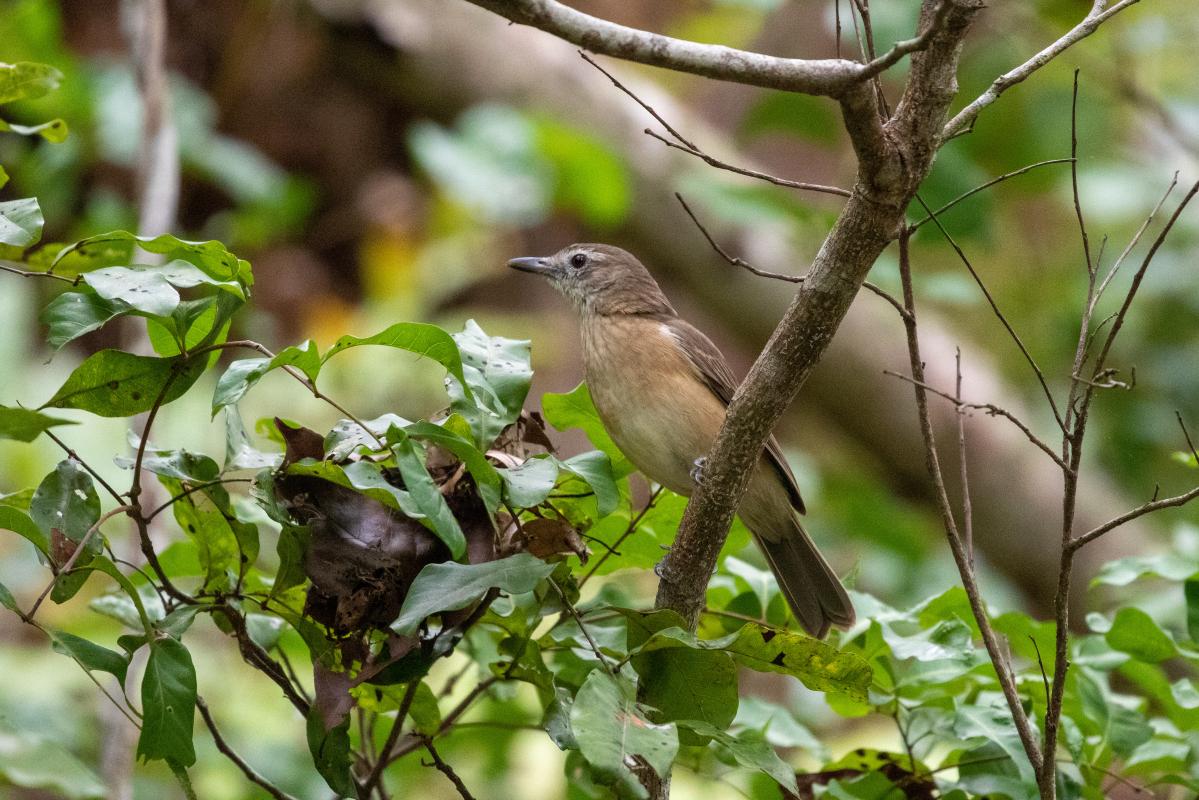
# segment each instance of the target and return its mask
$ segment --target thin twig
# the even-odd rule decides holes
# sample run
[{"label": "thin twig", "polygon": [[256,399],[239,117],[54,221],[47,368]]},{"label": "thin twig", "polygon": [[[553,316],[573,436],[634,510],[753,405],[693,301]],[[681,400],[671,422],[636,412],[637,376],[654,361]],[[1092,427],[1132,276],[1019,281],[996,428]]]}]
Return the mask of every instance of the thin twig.
[{"label": "thin twig", "polygon": [[923,363],[920,350],[913,291],[909,249],[909,232],[904,228],[899,235],[899,268],[905,308],[909,314],[905,322],[910,363],[915,387],[916,402],[928,473],[933,483],[945,533],[982,639],[995,671],[1024,750],[1035,770],[1039,771],[1045,758],[1021,701],[1014,677],[1004,658],[983,602],[974,571],[971,567],[959,534],[940,465],[925,387]]},{"label": "thin twig", "polygon": [[1190,435],[1186,425],[1179,411],[1176,410],[1175,413],[1177,421],[1180,427],[1187,445],[1193,458],[1199,465],[1199,453]]},{"label": "thin twig", "polygon": [[972,504],[968,478],[965,418],[965,408],[961,401],[962,385],[961,354],[960,347],[955,349],[956,382],[955,386],[956,408],[958,427],[958,441],[961,493],[962,497],[962,539],[970,567],[974,568],[973,523]]},{"label": "thin twig", "polygon": [[[990,416],[997,416],[1005,418],[1014,424],[1026,437],[1033,444],[1045,453],[1061,468],[1068,469],[1068,464],[1015,415],[1003,408],[993,404],[983,403],[960,403],[965,408],[985,411]],[[910,383],[958,405],[958,399],[952,395],[942,391],[925,382],[916,380],[909,376],[889,370],[883,370],[884,374],[891,376]]]},{"label": "thin twig", "polygon": [[868,63],[864,65],[859,77],[863,79],[874,78],[896,63],[904,56],[923,49],[927,46],[931,38],[943,27],[952,3],[948,0],[942,0],[938,5],[933,19],[925,30],[914,38],[897,42],[889,51],[876,58],[873,54],[874,46],[867,4],[863,3],[859,8],[866,32],[867,51],[871,59]]},{"label": "thin twig", "polygon": [[613,678],[617,677],[617,671],[610,663],[590,633],[577,610],[567,597],[565,593],[553,578],[549,578],[548,582],[555,590],[568,613],[573,617],[581,632],[599,661],[604,668]]},{"label": "thin twig", "polygon": [[390,762],[390,756],[397,742],[421,681],[413,680],[409,684],[402,698],[394,721],[376,762],[362,785],[364,796],[368,796],[374,788],[380,782],[383,771]]},{"label": "thin twig", "polygon": [[248,780],[260,787],[277,800],[296,800],[291,796],[277,787],[251,767],[241,756],[234,751],[221,734],[204,699],[198,696],[195,702],[201,716],[209,730],[218,749],[224,755],[241,770]]},{"label": "thin twig", "polygon": [[77,544],[71,555],[62,567],[57,570],[55,576],[39,595],[27,615],[27,621],[32,619],[57,582],[58,577],[69,574],[80,556],[87,548],[92,538],[103,524],[113,517],[128,512],[131,507],[124,505],[113,509],[101,515],[97,521],[91,525]]},{"label": "thin twig", "polygon": [[910,230],[914,231],[933,219],[934,215],[938,217],[951,208],[972,196],[1008,179],[1022,175],[1042,166],[1064,163],[1072,163],[1074,158],[1058,158],[1037,162],[999,176],[988,181],[956,197],[929,215],[909,225]]},{"label": "thin twig", "polygon": [[654,506],[664,487],[659,485],[651,494],[645,505],[636,516],[631,519],[624,532],[609,546],[601,541],[592,537],[585,537],[604,545],[607,551],[599,555],[596,561],[578,582],[580,590],[610,556],[619,554],[618,548],[635,530],[645,516]]},{"label": "thin twig", "polygon": [[[1178,173],[1176,172],[1162,197],[1135,233],[1122,253],[1116,260],[1099,286],[1092,300],[1092,305],[1097,304],[1112,280],[1130,253],[1140,241],[1143,235],[1178,183]],[[1114,314],[1109,318],[1114,318]]]},{"label": "thin twig", "polygon": [[938,217],[917,194],[916,199],[930,216],[933,222],[958,256],[980,289],[994,313],[1017,346],[1036,375],[1059,428],[1065,431],[1065,425],[1054,398],[1042,371],[1028,349],[998,306],[994,298],[962,249],[940,221]]},{"label": "thin twig", "polygon": [[18,275],[27,278],[37,278],[41,277],[54,279],[71,284],[73,286],[78,285],[83,276],[72,278],[64,276],[51,272],[25,270],[17,266],[17,262],[6,260],[0,260],[0,270]]},{"label": "thin twig", "polygon": [[118,504],[124,504],[125,498],[97,472],[89,465],[70,447],[51,430],[47,430],[43,433],[62,449],[70,459],[76,462],[96,480],[114,499]]},{"label": "thin twig", "polygon": [[[796,284],[802,284],[806,276],[794,276],[762,270],[758,268],[741,258],[732,256],[719,245],[700,221],[680,193],[676,192],[675,196],[689,217],[715,251],[728,263],[733,266],[744,269],[756,276]],[[903,318],[907,313],[900,302],[893,296],[885,290],[869,281],[864,281],[862,287],[886,300]]]},{"label": "thin twig", "polygon": [[431,738],[426,736],[421,739],[423,745],[433,760],[432,765],[446,776],[454,785],[463,800],[475,800],[461,779],[449,764],[442,759],[434,746]]},{"label": "thin twig", "polygon": [[194,493],[211,487],[228,483],[252,483],[254,479],[246,478],[222,478],[191,485],[181,493],[171,498],[152,511],[146,518],[148,522],[152,520],[160,513],[165,510],[176,502]]},{"label": "thin twig", "polygon": [[1096,266],[1091,257],[1089,238],[1087,231],[1078,188],[1078,168],[1077,149],[1078,145],[1077,128],[1077,106],[1079,86],[1079,69],[1075,68],[1073,75],[1071,113],[1071,175],[1073,203],[1079,228],[1087,272],[1093,282],[1096,271]]},{"label": "thin twig", "polygon": [[982,110],[996,101],[1002,93],[1025,80],[1074,44],[1089,36],[1110,18],[1138,2],[1140,0],[1123,0],[1106,9],[1107,0],[1095,0],[1087,16],[1069,31],[1025,62],[995,79],[985,92],[965,107],[944,126],[941,132],[941,139],[945,140],[970,131],[976,119]]},{"label": "thin twig", "polygon": [[852,193],[844,188],[787,179],[751,169],[730,164],[715,158],[703,151],[669,140],[651,129],[647,128],[644,133],[668,146],[698,158],[713,167],[770,183],[777,186],[845,197],[849,197]]},{"label": "thin twig", "polygon": [[1179,495],[1149,502],[1127,512],[1071,540],[1068,546],[1071,550],[1077,550],[1103,535],[1129,522],[1147,514],[1166,508],[1183,506],[1199,497],[1199,487],[1195,487],[1186,493]]}]

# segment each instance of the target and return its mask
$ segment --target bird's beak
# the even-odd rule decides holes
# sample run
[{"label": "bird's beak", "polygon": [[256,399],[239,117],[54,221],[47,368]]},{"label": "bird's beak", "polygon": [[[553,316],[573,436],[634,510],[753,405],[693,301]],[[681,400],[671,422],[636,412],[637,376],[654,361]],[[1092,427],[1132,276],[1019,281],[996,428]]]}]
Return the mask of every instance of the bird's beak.
[{"label": "bird's beak", "polygon": [[523,257],[513,259],[507,262],[507,266],[514,269],[539,275],[548,276],[555,274],[556,270],[548,258],[540,257]]}]

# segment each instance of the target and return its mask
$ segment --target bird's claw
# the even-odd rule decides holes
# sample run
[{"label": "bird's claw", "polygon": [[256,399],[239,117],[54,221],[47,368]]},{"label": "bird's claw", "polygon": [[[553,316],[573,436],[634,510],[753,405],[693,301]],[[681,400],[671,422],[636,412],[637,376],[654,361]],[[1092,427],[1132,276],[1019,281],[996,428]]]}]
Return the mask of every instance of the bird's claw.
[{"label": "bird's claw", "polygon": [[689,473],[690,477],[695,484],[698,485],[702,482],[703,476],[703,472],[706,462],[706,457],[701,457],[696,459],[695,459]]}]

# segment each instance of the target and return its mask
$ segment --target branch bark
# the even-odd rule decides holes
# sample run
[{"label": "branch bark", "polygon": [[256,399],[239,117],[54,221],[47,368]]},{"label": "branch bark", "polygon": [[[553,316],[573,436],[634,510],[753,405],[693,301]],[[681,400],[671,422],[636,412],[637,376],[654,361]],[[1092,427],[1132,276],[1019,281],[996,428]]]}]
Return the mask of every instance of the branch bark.
[{"label": "branch bark", "polygon": [[[957,1],[944,16],[944,25],[929,38],[927,49],[913,57],[912,77],[894,117],[886,125],[878,124],[876,106],[867,86],[842,102],[846,124],[859,156],[859,176],[852,195],[817,255],[803,285],[733,399],[721,431],[707,458],[704,480],[689,503],[659,585],[656,606],[678,611],[693,629],[703,609],[707,584],[735,513],[766,439],[827,347],[876,258],[899,231],[907,205],[931,166],[941,122],[956,91],[956,67],[963,39],[982,3]],[[940,18],[940,5],[925,0],[920,17],[923,30]]]},{"label": "branch bark", "polygon": [[834,96],[884,70],[904,55],[928,43],[922,38],[898,44],[895,49],[867,65],[844,59],[803,59],[783,58],[716,45],[692,42],[631,28],[585,14],[553,0],[468,0],[473,3],[515,23],[535,27],[595,53],[716,79],[756,86],[822,96]]}]

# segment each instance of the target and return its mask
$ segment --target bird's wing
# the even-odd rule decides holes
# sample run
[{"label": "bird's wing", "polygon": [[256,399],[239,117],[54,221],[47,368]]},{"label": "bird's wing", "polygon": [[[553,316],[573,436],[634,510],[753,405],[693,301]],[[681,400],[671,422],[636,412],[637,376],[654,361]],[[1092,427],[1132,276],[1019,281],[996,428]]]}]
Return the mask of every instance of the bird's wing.
[{"label": "bird's wing", "polygon": [[[664,321],[680,345],[681,349],[698,375],[713,393],[727,406],[731,401],[738,384],[719,350],[703,333],[682,319],[674,317]],[[772,434],[767,441],[764,453],[786,487],[792,506],[799,512],[804,514],[805,508],[795,478],[783,455],[777,439]]]}]

